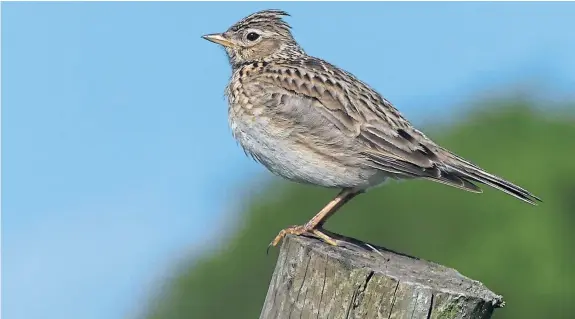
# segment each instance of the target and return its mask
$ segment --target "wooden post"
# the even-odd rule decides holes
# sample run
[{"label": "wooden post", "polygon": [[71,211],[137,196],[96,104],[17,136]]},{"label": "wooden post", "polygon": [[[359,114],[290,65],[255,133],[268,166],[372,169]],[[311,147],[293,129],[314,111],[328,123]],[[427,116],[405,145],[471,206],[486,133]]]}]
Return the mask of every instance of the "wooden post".
[{"label": "wooden post", "polygon": [[503,298],[495,294],[479,282],[470,279],[462,275],[455,270],[433,263],[377,247],[377,252],[370,249],[346,244],[342,247],[333,247],[316,239],[299,236],[287,236],[282,246],[261,314],[259,319],[320,318],[386,318],[450,318],[483,319],[490,318],[495,308],[504,306]]}]

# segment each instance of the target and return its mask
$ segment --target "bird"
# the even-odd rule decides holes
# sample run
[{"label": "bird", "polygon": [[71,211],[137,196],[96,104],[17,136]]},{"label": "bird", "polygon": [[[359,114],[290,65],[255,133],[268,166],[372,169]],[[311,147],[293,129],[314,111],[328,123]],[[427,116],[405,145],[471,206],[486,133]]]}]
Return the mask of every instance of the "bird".
[{"label": "bird", "polygon": [[355,197],[391,180],[426,179],[475,193],[483,192],[477,183],[492,187],[533,205],[542,200],[524,189],[483,169],[434,142],[409,122],[390,101],[352,74],[324,60],[307,54],[294,38],[290,26],[284,19],[291,15],[279,9],[269,9],[253,13],[235,23],[224,32],[202,35],[204,39],[218,44],[224,48],[233,72],[224,92],[228,102],[228,120],[233,136],[246,154],[275,174],[291,181],[340,190],[338,194],[305,224],[290,226],[281,230],[268,246],[275,246],[287,235],[312,235],[329,244],[337,246],[338,242],[323,230],[324,223],[340,208]]}]

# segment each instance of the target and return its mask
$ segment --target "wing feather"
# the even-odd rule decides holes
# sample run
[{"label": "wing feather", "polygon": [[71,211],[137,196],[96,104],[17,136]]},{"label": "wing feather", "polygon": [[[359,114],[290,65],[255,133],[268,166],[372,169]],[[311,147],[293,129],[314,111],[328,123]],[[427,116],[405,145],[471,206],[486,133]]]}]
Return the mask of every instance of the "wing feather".
[{"label": "wing feather", "polygon": [[354,137],[363,145],[362,155],[366,158],[368,166],[405,178],[424,178],[469,191],[479,193],[483,191],[472,182],[478,182],[494,187],[525,201],[531,203],[540,199],[525,190],[485,171],[437,145],[409,123],[392,104],[367,85],[349,73],[334,66],[325,61],[309,56],[295,62],[287,60],[263,65],[258,75],[259,80],[276,86],[304,98],[313,100],[309,105],[315,106],[320,113],[346,135]]}]

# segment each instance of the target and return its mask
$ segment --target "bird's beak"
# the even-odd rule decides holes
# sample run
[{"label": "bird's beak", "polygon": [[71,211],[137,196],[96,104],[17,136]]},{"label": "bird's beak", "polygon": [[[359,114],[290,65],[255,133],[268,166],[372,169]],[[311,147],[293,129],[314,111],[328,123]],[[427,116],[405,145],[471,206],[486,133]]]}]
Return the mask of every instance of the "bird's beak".
[{"label": "bird's beak", "polygon": [[201,37],[207,40],[221,45],[227,47],[232,47],[233,43],[227,39],[221,34],[217,33],[213,34],[210,34],[204,35]]}]

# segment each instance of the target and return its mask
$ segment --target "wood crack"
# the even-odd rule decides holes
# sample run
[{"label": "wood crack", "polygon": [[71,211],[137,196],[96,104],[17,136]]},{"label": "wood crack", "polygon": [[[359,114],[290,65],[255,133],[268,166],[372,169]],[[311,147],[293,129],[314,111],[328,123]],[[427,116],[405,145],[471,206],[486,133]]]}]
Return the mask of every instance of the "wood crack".
[{"label": "wood crack", "polygon": [[327,278],[327,267],[328,263],[327,256],[326,256],[324,264],[324,271],[322,289],[320,294],[320,298],[318,306],[318,313],[316,319],[318,319],[321,312],[321,306],[323,298],[326,280]]},{"label": "wood crack", "polygon": [[434,301],[435,296],[432,292],[431,297],[430,303],[428,311],[426,318],[427,319],[431,319],[432,309],[433,311]]},{"label": "wood crack", "polygon": [[290,318],[293,311],[297,305],[301,291],[305,283],[305,279],[307,278],[307,275],[309,268],[311,257],[311,255],[310,254],[307,262],[303,278],[301,284],[294,302],[293,302],[288,318]]},{"label": "wood crack", "polygon": [[394,290],[392,302],[390,307],[389,316],[388,314],[388,319],[390,319],[392,314],[393,310],[395,304],[397,291],[400,283],[398,279],[396,286]]}]

